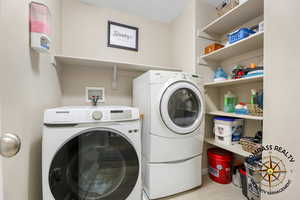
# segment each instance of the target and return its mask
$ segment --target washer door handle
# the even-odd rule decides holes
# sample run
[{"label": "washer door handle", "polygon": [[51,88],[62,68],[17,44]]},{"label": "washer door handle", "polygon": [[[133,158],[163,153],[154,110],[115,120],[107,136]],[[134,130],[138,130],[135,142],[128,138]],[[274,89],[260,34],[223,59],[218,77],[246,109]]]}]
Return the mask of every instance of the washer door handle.
[{"label": "washer door handle", "polygon": [[14,156],[20,151],[21,145],[21,141],[19,137],[17,135],[9,133],[4,133],[0,138],[0,155],[4,156],[2,157],[10,158]]}]

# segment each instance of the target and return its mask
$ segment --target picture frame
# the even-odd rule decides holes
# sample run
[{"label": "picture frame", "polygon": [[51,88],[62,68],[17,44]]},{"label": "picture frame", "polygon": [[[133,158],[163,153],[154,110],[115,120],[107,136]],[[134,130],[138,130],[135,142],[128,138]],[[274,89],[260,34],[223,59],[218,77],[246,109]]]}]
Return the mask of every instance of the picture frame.
[{"label": "picture frame", "polygon": [[108,37],[107,46],[113,48],[117,48],[121,49],[134,51],[138,51],[139,45],[139,29],[136,27],[131,26],[111,21],[108,21]]}]

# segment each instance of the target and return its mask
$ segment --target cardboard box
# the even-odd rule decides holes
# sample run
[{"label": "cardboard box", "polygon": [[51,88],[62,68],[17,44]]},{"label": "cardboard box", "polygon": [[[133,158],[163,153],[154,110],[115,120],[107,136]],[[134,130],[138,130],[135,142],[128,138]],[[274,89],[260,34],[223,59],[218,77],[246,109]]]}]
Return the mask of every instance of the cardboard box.
[{"label": "cardboard box", "polygon": [[211,44],[205,48],[205,49],[204,53],[207,54],[208,54],[219,49],[224,47],[225,46],[217,43],[212,43],[214,44]]}]

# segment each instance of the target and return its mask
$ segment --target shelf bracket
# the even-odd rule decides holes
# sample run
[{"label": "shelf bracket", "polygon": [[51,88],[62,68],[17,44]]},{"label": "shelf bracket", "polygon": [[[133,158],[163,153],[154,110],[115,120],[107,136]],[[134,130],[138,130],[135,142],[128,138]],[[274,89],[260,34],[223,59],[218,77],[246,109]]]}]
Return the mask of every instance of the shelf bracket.
[{"label": "shelf bracket", "polygon": [[215,36],[212,36],[203,32],[199,29],[197,29],[196,38],[199,39],[203,39],[215,42],[221,42],[219,37]]},{"label": "shelf bracket", "polygon": [[115,64],[113,68],[113,72],[112,83],[112,89],[117,89],[117,84],[118,86],[117,81],[117,65]]},{"label": "shelf bracket", "polygon": [[56,60],[54,56],[51,56],[51,62],[52,66],[56,67],[57,65],[57,64]]},{"label": "shelf bracket", "polygon": [[197,60],[196,61],[198,66],[211,67],[218,67],[218,64],[213,62],[203,62],[201,58],[201,56],[197,56]]}]

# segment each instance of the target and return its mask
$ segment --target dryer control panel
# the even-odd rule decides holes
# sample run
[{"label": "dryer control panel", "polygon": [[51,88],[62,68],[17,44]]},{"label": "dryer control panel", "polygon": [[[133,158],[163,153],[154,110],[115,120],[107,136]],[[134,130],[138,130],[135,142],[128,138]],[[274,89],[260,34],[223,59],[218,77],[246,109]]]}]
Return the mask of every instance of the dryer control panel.
[{"label": "dryer control panel", "polygon": [[115,122],[135,120],[139,120],[140,116],[139,115],[139,109],[130,107],[108,106],[103,106],[101,107],[66,107],[50,109],[45,111],[44,116],[44,124],[76,124],[83,123],[104,122]]},{"label": "dryer control panel", "polygon": [[202,86],[203,84],[203,77],[199,75],[182,72],[178,72],[162,71],[152,70],[147,72],[150,77],[150,84],[162,84],[167,82],[171,80],[182,80],[189,81],[193,82],[199,86]]}]

